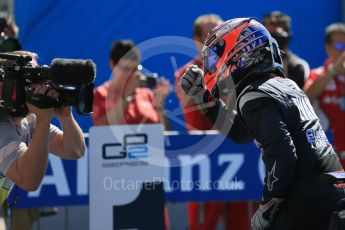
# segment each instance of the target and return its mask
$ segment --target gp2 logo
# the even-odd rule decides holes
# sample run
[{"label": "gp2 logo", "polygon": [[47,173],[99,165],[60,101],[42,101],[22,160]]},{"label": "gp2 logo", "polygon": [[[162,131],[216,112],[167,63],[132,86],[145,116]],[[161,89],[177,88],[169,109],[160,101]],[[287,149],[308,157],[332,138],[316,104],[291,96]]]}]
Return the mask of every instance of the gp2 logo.
[{"label": "gp2 logo", "polygon": [[103,159],[123,159],[130,158],[128,159],[147,158],[148,156],[148,145],[147,147],[148,139],[147,134],[142,133],[140,134],[130,134],[124,135],[123,139],[123,143],[107,143],[103,144],[102,149],[102,155]]}]

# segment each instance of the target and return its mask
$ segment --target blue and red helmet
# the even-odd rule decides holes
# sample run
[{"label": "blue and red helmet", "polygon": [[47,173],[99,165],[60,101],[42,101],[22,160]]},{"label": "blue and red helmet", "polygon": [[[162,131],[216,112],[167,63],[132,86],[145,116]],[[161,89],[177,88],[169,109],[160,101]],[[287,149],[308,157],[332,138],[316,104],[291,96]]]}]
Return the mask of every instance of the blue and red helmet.
[{"label": "blue and red helmet", "polygon": [[284,76],[281,54],[277,43],[264,26],[255,19],[251,18],[236,18],[227,21],[212,29],[207,36],[202,52],[203,62],[205,75],[204,76],[205,85],[212,95],[217,96],[218,86],[222,81],[230,77],[237,92],[238,93],[247,85],[265,73],[275,73],[281,76]]}]

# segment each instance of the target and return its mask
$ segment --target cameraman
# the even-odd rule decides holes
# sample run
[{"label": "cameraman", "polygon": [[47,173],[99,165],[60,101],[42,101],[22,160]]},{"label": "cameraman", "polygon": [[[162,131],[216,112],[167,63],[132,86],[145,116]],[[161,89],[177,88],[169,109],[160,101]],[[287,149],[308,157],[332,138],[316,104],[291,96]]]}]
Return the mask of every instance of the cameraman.
[{"label": "cameraman", "polygon": [[[27,103],[29,112],[27,116],[23,117],[18,117],[13,113],[0,117],[0,175],[3,179],[2,190],[6,189],[8,193],[14,184],[27,191],[33,191],[37,189],[41,182],[45,174],[48,162],[48,153],[50,152],[65,159],[77,159],[83,156],[85,148],[85,144],[82,131],[73,117],[70,106],[66,107],[41,109]],[[49,97],[56,98],[59,96],[57,92],[44,84],[31,85],[35,94],[43,94]],[[34,57],[37,55],[29,52],[18,51],[13,54],[25,56],[31,56],[34,60],[31,64],[36,65]],[[51,120],[54,115],[59,121],[63,131],[51,124]],[[22,224],[15,221],[13,227],[15,230],[17,225]],[[6,197],[2,197],[2,202],[5,198]]]},{"label": "cameraman", "polygon": [[121,124],[136,124],[163,123],[167,131],[170,128],[165,115],[164,102],[171,90],[170,82],[164,78],[152,89],[144,85],[140,77],[141,73],[138,68],[140,61],[140,53],[133,42],[129,40],[120,40],[113,43],[110,51],[109,64],[113,75],[111,79],[95,89],[94,95],[93,112],[92,116],[94,124],[98,125]]}]

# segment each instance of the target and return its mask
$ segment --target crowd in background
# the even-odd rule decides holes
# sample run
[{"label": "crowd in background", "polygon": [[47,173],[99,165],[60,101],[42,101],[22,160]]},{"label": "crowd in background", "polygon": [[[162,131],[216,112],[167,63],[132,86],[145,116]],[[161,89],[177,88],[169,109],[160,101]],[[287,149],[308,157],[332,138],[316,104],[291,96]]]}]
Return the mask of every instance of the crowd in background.
[{"label": "crowd in background", "polygon": [[[325,30],[325,51],[328,56],[323,65],[315,69],[310,70],[307,60],[302,59],[289,49],[289,45],[292,39],[292,19],[287,15],[277,10],[264,15],[262,19],[263,24],[277,41],[283,53],[283,59],[286,77],[290,78],[295,81],[298,86],[305,91],[322,123],[324,129],[329,131],[333,136],[333,145],[344,167],[345,163],[345,35],[345,23],[335,23],[328,26]],[[109,67],[113,73],[110,80],[95,88],[93,113],[92,118],[95,125],[163,123],[166,130],[171,130],[168,117],[170,108],[165,108],[165,100],[172,91],[172,86],[166,78],[154,79],[154,84],[150,84],[150,79],[142,71],[140,52],[133,42],[127,39],[115,39],[109,53]],[[215,229],[220,220],[224,220],[226,229],[241,229],[245,230],[250,228],[250,215],[256,207],[248,206],[248,202],[240,202],[222,203],[218,202],[198,203],[192,202],[188,205],[189,229],[193,230],[200,229]],[[192,99],[182,91],[179,85],[180,78],[188,66],[195,64],[202,68],[202,62],[201,51],[208,31],[224,21],[216,14],[206,14],[195,19],[193,27],[193,39],[198,52],[194,59],[176,71],[174,79],[176,93],[184,114],[186,130],[204,130],[213,129],[212,125],[202,113],[200,113]],[[168,212],[166,209],[166,229],[169,228]],[[10,26],[15,29],[8,32],[9,36],[16,37],[16,32],[13,36],[10,32],[18,29]]]}]

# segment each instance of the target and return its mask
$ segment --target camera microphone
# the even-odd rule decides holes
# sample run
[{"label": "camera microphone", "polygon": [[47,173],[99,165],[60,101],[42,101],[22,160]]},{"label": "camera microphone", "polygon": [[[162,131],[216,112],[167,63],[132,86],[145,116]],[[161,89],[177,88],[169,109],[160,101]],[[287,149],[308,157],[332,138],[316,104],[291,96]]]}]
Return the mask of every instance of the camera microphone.
[{"label": "camera microphone", "polygon": [[96,73],[96,66],[94,62],[90,59],[86,60],[78,59],[68,59],[56,58],[53,59],[50,67],[51,79],[53,83],[60,84],[77,84],[90,83],[94,81]]}]

